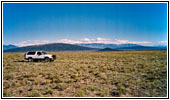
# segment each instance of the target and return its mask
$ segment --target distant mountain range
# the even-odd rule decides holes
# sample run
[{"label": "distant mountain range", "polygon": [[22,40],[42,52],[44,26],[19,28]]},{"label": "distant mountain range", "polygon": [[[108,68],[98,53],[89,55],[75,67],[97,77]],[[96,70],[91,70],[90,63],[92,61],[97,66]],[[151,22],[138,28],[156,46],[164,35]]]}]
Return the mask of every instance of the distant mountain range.
[{"label": "distant mountain range", "polygon": [[167,46],[163,45],[155,46],[144,46],[136,44],[109,44],[95,43],[92,43],[88,44],[79,44],[77,45],[88,47],[98,48],[102,49],[98,51],[111,51],[112,48],[114,50],[112,51],[121,50],[163,50],[167,49]]},{"label": "distant mountain range", "polygon": [[11,45],[3,45],[3,50],[14,49],[12,48],[17,48],[17,46],[13,45],[9,44]]},{"label": "distant mountain range", "polygon": [[132,47],[127,47],[115,48],[118,50],[166,50],[167,48],[168,47],[155,46],[130,46]]},{"label": "distant mountain range", "polygon": [[8,49],[6,45],[3,45],[4,49],[3,51],[6,52],[21,52],[34,51],[38,50],[43,51],[53,52],[62,51],[117,51],[134,50],[165,50],[168,48],[165,46],[143,46],[136,44],[107,44],[98,43],[82,44],[73,44],[57,43],[50,43],[52,44],[37,45],[21,47],[19,47],[12,45],[8,45]]},{"label": "distant mountain range", "polygon": [[22,47],[16,48],[5,50],[3,51],[6,52],[20,52],[35,51],[39,51],[37,50],[42,51],[54,52],[59,51],[92,51],[97,50],[96,48],[92,48],[86,47],[75,45],[70,44],[58,43],[50,43],[52,44],[37,45]]},{"label": "distant mountain range", "polygon": [[100,49],[107,48],[112,48],[112,49],[124,47],[128,47],[137,46],[141,46],[137,44],[110,44],[96,43],[90,43],[88,44],[76,44],[78,45],[92,48],[102,48]]},{"label": "distant mountain range", "polygon": [[103,49],[97,50],[101,52],[102,50],[102,52],[107,51],[118,51],[120,50],[109,48],[105,48]]}]

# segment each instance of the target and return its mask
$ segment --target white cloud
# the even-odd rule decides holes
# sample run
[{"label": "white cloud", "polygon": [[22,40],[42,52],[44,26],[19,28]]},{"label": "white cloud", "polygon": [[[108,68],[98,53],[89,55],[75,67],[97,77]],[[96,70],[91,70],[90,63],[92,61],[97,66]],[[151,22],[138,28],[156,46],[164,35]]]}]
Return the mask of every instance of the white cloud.
[{"label": "white cloud", "polygon": [[161,41],[157,44],[162,45],[167,45],[167,41]]},{"label": "white cloud", "polygon": [[110,39],[98,38],[94,39],[84,38],[85,39],[75,40],[64,39],[60,40],[59,40],[55,42],[67,43],[71,44],[80,43],[107,43],[105,44],[110,43],[112,43],[112,40]]},{"label": "white cloud", "polygon": [[22,43],[18,43],[12,44],[20,47],[26,46],[37,45],[50,43],[50,41],[46,40],[45,41],[35,40],[28,40],[24,41],[20,42]]},{"label": "white cloud", "polygon": [[26,41],[22,41],[23,44],[28,42]]},{"label": "white cloud", "polygon": [[152,43],[153,42],[143,41],[135,41],[121,40],[115,39],[114,43],[117,44],[136,44],[147,45],[151,45]]},{"label": "white cloud", "polygon": [[64,39],[60,39],[62,40],[55,41],[53,42],[62,43],[66,43],[71,44],[80,43],[82,42],[74,40]]},{"label": "white cloud", "polygon": [[153,42],[143,41],[132,41],[124,40],[116,39],[100,38],[101,37],[93,39],[87,38],[86,38],[78,40],[62,39],[61,40],[53,41],[43,40],[45,41],[35,40],[31,40],[23,41],[20,43],[13,44],[18,46],[20,47],[34,45],[46,44],[51,43],[65,43],[72,44],[87,43],[97,43],[112,44],[128,44],[126,43],[134,44],[149,45],[153,44],[151,43]]},{"label": "white cloud", "polygon": [[67,43],[73,44],[78,43],[97,43],[112,44],[128,44],[126,43],[132,44],[136,44],[147,45],[151,45],[152,43],[153,42],[143,41],[131,41],[125,40],[113,39],[99,38],[93,39],[85,38],[83,39],[77,40],[73,40],[65,39],[59,40],[56,42]]},{"label": "white cloud", "polygon": [[167,41],[160,41],[160,43],[167,43]]}]

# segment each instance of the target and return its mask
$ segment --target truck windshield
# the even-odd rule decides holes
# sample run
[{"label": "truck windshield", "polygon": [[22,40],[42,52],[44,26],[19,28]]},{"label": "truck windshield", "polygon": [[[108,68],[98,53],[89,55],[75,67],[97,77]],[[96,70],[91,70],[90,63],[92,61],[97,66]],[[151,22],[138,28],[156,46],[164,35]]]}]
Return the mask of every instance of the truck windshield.
[{"label": "truck windshield", "polygon": [[43,54],[47,54],[47,52],[42,52]]}]

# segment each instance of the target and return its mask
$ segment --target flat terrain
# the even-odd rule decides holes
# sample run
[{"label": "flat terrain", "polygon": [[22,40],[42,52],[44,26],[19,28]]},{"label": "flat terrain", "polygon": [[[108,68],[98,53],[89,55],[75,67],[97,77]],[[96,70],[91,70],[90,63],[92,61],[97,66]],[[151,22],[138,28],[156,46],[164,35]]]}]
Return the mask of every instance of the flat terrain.
[{"label": "flat terrain", "polygon": [[163,97],[167,96],[167,54],[165,49],[160,51],[126,51],[104,52],[60,52],[50,53],[56,55],[56,60],[53,62],[27,62],[24,58],[24,53],[3,53],[3,96],[7,97],[11,96],[18,97],[41,97],[39,96],[48,97],[126,97]]}]

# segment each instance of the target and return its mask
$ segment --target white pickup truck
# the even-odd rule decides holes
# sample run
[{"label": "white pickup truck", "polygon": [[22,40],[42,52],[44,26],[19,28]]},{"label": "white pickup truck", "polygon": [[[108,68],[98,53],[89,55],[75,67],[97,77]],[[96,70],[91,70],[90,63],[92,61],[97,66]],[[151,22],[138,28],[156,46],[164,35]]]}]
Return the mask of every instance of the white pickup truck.
[{"label": "white pickup truck", "polygon": [[25,52],[25,56],[24,54],[25,59],[29,61],[30,62],[32,62],[36,60],[43,60],[47,62],[52,61],[54,61],[56,59],[56,55],[49,55],[47,52],[43,51],[30,51],[26,53]]}]

